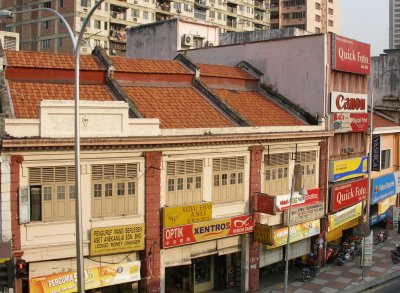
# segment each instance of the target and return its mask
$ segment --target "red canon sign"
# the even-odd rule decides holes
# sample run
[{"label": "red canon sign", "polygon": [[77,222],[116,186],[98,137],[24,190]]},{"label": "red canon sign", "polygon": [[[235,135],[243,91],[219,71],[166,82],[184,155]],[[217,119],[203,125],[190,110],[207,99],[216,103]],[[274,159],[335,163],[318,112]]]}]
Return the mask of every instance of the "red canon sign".
[{"label": "red canon sign", "polygon": [[336,211],[353,205],[367,198],[368,191],[368,179],[366,178],[364,179],[333,187],[333,194],[331,194],[331,211]]},{"label": "red canon sign", "polygon": [[344,112],[351,113],[367,113],[367,95],[365,94],[348,93],[340,92],[331,92],[331,112],[335,113],[339,112],[346,113]]},{"label": "red canon sign", "polygon": [[336,70],[355,73],[359,74],[368,75],[370,74],[370,45],[368,44],[349,39],[333,34],[332,37],[332,68]]}]

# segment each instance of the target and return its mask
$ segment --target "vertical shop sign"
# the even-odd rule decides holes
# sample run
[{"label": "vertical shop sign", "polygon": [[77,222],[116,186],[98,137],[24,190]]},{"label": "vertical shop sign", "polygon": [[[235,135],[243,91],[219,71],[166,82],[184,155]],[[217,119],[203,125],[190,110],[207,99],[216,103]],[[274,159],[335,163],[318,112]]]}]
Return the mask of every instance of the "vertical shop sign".
[{"label": "vertical shop sign", "polygon": [[373,135],[372,142],[372,171],[381,171],[381,136],[379,135]]}]

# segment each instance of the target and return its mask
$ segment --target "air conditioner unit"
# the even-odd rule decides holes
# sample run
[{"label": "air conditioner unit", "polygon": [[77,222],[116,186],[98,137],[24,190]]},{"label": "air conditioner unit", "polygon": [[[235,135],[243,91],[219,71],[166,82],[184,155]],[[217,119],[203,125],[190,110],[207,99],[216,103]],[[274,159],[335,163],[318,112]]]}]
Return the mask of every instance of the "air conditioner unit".
[{"label": "air conditioner unit", "polygon": [[347,154],[347,148],[346,147],[342,147],[341,150],[342,155],[343,154]]},{"label": "air conditioner unit", "polygon": [[116,54],[116,49],[111,49],[111,54],[115,54],[114,55]]},{"label": "air conditioner unit", "polygon": [[80,54],[91,54],[91,48],[88,46],[82,46],[78,49],[80,50]]},{"label": "air conditioner unit", "polygon": [[189,34],[185,34],[183,35],[182,44],[184,46],[192,46],[193,44],[193,35]]},{"label": "air conditioner unit", "polygon": [[177,13],[181,13],[181,9],[177,9],[176,11]]},{"label": "air conditioner unit", "polygon": [[133,19],[134,22],[137,22],[137,18],[135,16]]}]

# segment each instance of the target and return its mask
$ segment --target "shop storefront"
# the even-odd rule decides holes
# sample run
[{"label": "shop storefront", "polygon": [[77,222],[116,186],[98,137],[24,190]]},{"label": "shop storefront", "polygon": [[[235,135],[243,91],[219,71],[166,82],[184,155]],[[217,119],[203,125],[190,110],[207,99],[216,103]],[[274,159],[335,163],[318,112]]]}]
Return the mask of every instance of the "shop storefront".
[{"label": "shop storefront", "polygon": [[[241,259],[241,235],[254,232],[254,215],[244,215],[226,218],[211,220],[211,203],[195,205],[170,208],[164,208],[163,215],[163,249],[163,259],[165,270],[165,292],[170,292],[177,289],[188,292],[202,292],[215,289],[222,289],[240,283]],[[170,221],[172,214],[174,219]],[[202,215],[197,217],[194,215]]]},{"label": "shop storefront", "polygon": [[375,225],[379,223],[387,218],[392,219],[393,212],[392,211],[397,199],[397,196],[400,192],[400,171],[396,171],[379,177],[372,180],[372,191],[370,213],[370,225]]},{"label": "shop storefront", "polygon": [[357,204],[330,215],[328,215],[328,226],[327,243],[338,239],[344,236],[350,236],[352,231],[348,231],[355,227],[360,223],[362,214],[362,202],[357,203]]}]

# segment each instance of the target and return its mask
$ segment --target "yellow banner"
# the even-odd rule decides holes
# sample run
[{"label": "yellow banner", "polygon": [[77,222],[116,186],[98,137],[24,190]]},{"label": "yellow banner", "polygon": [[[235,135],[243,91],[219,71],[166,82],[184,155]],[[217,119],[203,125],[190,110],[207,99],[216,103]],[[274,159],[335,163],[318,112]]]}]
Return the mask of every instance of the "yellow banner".
[{"label": "yellow banner", "polygon": [[[296,242],[310,237],[316,235],[320,234],[320,219],[315,220],[291,226],[290,227],[290,243]],[[268,244],[267,249],[272,249],[281,246],[286,245],[287,241],[288,227],[283,227],[278,229],[274,229],[274,245],[270,246]]]},{"label": "yellow banner", "polygon": [[118,253],[142,250],[144,249],[144,224],[136,224],[132,225],[117,226],[100,228],[95,228],[91,230],[90,255],[94,256],[114,253]]},{"label": "yellow banner", "polygon": [[362,202],[359,203],[346,209],[345,209],[337,213],[330,215],[328,215],[328,219],[329,223],[328,231],[330,231],[352,220],[361,216],[362,212]]},{"label": "yellow banner", "polygon": [[397,195],[395,195],[390,197],[389,197],[379,202],[378,203],[378,215],[385,213],[390,207],[390,206],[394,205],[396,201]]},{"label": "yellow banner", "polygon": [[274,244],[274,232],[273,234],[274,229],[273,227],[257,223],[255,223],[254,234],[254,241],[265,244],[272,245]]},{"label": "yellow banner", "polygon": [[[140,280],[140,261],[135,261],[133,262],[129,262],[112,265],[93,268],[85,270],[85,290],[86,290],[124,283],[133,282]],[[30,293],[64,293],[77,292],[77,273],[72,271],[57,274],[31,278],[29,282]]]},{"label": "yellow banner", "polygon": [[177,226],[195,223],[200,222],[204,222],[212,220],[212,205],[211,201],[206,203],[203,203],[184,206],[168,207],[164,207],[163,212],[163,226],[164,228]]}]

